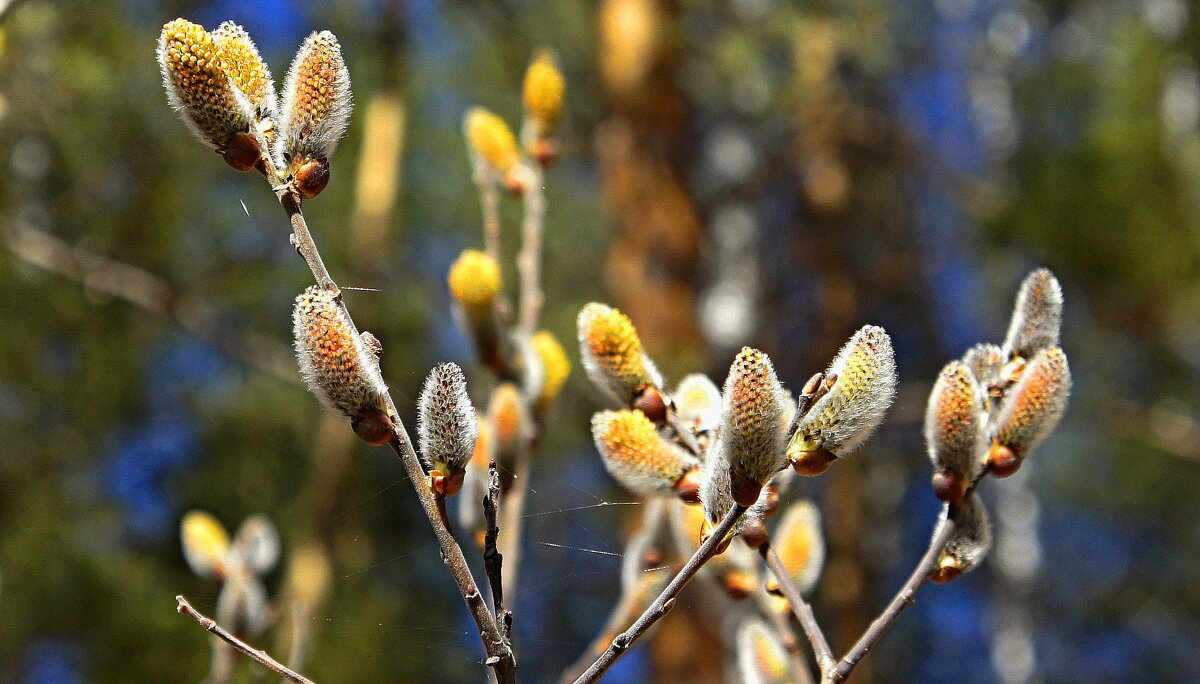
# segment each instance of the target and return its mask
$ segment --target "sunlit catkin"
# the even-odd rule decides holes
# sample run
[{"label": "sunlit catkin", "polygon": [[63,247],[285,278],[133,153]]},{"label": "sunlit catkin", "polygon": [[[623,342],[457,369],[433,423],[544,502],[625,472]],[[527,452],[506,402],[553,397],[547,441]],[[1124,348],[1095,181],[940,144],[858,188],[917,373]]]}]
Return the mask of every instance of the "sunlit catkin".
[{"label": "sunlit catkin", "polygon": [[254,106],[223,68],[222,50],[215,37],[201,26],[182,19],[176,19],[163,26],[157,46],[157,54],[165,88],[171,107],[178,112],[190,130],[202,141],[224,156],[231,166],[244,171],[252,168],[260,153],[252,132],[255,124]]},{"label": "sunlit catkin", "polygon": [[518,459],[528,447],[533,428],[524,398],[519,388],[514,384],[506,382],[498,385],[493,389],[488,406],[488,415],[492,430],[494,454],[495,459],[502,472],[503,480],[511,477]]},{"label": "sunlit catkin", "polygon": [[668,442],[660,436],[655,426],[642,412],[636,410],[602,411],[593,416],[592,431],[596,446],[609,473],[630,491],[645,496],[672,494],[686,473],[698,466],[697,461],[680,448]]},{"label": "sunlit catkin", "polygon": [[[771,543],[788,575],[803,595],[810,592],[815,586],[820,576],[825,558],[825,547],[820,513],[815,504],[807,500],[798,500],[787,507],[772,537]],[[780,594],[778,581],[772,576],[768,579],[767,590],[775,594]]]},{"label": "sunlit catkin", "polygon": [[549,50],[543,49],[536,53],[526,72],[523,84],[523,102],[526,113],[534,126],[534,132],[539,137],[549,136],[553,133],[562,111],[565,87],[565,80],[555,61],[553,54]]},{"label": "sunlit catkin", "polygon": [[426,380],[418,401],[418,441],[421,454],[430,472],[433,490],[445,496],[453,496],[461,489],[467,463],[473,454],[478,434],[476,412],[467,393],[466,381],[461,369],[454,363],[443,363],[432,370]]},{"label": "sunlit catkin", "polygon": [[731,493],[737,504],[750,507],[757,500],[763,485],[786,465],[785,445],[795,406],[790,396],[784,391],[766,354],[758,350],[744,347],[732,364],[722,392],[722,415],[720,431],[711,449],[712,456],[728,464],[731,472]]},{"label": "sunlit catkin", "polygon": [[230,552],[230,562],[239,564],[253,574],[262,575],[273,569],[279,558],[281,547],[279,535],[274,523],[264,515],[258,514],[246,518],[235,533]]},{"label": "sunlit catkin", "polygon": [[290,67],[283,89],[277,151],[277,164],[291,176],[293,188],[304,198],[312,198],[323,190],[329,179],[329,160],[348,126],[352,105],[350,77],[337,38],[328,31],[312,33],[300,47]]},{"label": "sunlit catkin", "polygon": [[212,36],[218,48],[223,68],[235,86],[248,100],[254,108],[257,119],[276,116],[278,104],[274,84],[268,67],[260,55],[256,46],[245,29],[232,21],[225,21],[212,32]]},{"label": "sunlit catkin", "polygon": [[1023,282],[1018,293],[1010,325],[1003,348],[1007,355],[1030,359],[1041,349],[1058,345],[1063,305],[1062,287],[1049,269],[1041,268],[1029,274]]},{"label": "sunlit catkin", "polygon": [[737,631],[737,656],[738,668],[743,684],[786,684],[797,681],[794,674],[790,671],[790,660],[787,652],[775,632],[760,619],[751,617],[743,620]]},{"label": "sunlit catkin", "polygon": [[[788,447],[788,455],[799,473],[807,475],[819,474],[832,457],[844,457],[856,450],[871,434],[882,420],[895,395],[896,387],[896,373],[893,350],[889,336],[881,327],[868,325],[859,330],[841,350],[824,375],[826,382],[833,381],[826,394],[816,402],[801,421]],[[819,462],[816,467],[808,468],[809,461]]]},{"label": "sunlit catkin", "polygon": [[997,427],[989,456],[989,463],[994,473],[1003,476],[1015,471],[1024,457],[1044,441],[1058,424],[1065,410],[1071,387],[1071,376],[1067,358],[1060,347],[1051,347],[1040,351],[1023,371],[1018,381],[1008,392],[996,421]]},{"label": "sunlit catkin", "polygon": [[539,411],[544,411],[558,395],[569,376],[571,368],[570,361],[565,350],[554,335],[550,331],[542,330],[534,334],[531,339],[531,343],[534,353],[540,361],[543,372],[543,378],[536,402]]},{"label": "sunlit catkin", "polygon": [[1007,359],[1001,347],[988,343],[981,343],[975,345],[964,354],[962,362],[980,386],[982,390],[987,391],[994,385],[1000,382],[1001,370]]},{"label": "sunlit catkin", "polygon": [[943,368],[930,394],[925,417],[924,431],[929,455],[935,469],[933,480],[935,494],[944,501],[959,501],[967,487],[982,471],[986,463],[984,425],[984,399],[981,389],[972,374],[962,362],[952,361]]},{"label": "sunlit catkin", "polygon": [[473,107],[464,115],[463,128],[468,147],[474,159],[482,160],[494,171],[500,174],[505,174],[512,170],[520,161],[520,152],[515,136],[505,121],[497,115],[482,107]]},{"label": "sunlit catkin", "polygon": [[[992,529],[985,506],[978,498],[973,498],[965,510],[959,510],[954,518],[958,528],[949,540],[939,555],[936,565],[930,576],[931,580],[938,583],[948,582],[977,567],[985,558],[991,549],[992,541]],[[943,511],[942,520],[947,516]]]},{"label": "sunlit catkin", "polygon": [[578,336],[584,368],[590,380],[607,396],[619,405],[630,406],[647,390],[659,391],[663,383],[660,374],[644,351],[636,330],[628,317],[617,309],[598,303],[590,303],[583,307],[577,319]]},{"label": "sunlit catkin", "polygon": [[[376,417],[383,410],[387,388],[381,377],[375,356],[353,329],[334,292],[314,284],[297,297],[293,315],[295,347],[302,376],[309,388],[323,404],[356,423]],[[388,436],[385,430],[374,440],[360,432],[360,436],[372,443],[386,443]]]},{"label": "sunlit catkin", "polygon": [[224,527],[211,514],[193,509],[182,517],[180,528],[180,536],[183,553],[188,565],[196,575],[203,577],[223,576],[230,545],[230,539]]}]

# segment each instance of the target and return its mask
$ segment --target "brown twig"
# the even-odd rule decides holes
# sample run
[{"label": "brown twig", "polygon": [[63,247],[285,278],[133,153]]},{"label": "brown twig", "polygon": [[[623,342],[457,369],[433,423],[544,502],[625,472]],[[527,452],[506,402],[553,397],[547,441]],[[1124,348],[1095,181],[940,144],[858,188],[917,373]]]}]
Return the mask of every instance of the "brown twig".
[{"label": "brown twig", "polygon": [[618,635],[596,661],[576,680],[574,684],[587,684],[598,681],[609,668],[625,653],[640,636],[674,607],[676,597],[703,565],[716,554],[716,550],[730,530],[746,511],[746,507],[735,505],[715,528],[652,604],[634,623],[629,629]]},{"label": "brown twig", "polygon": [[511,643],[512,613],[504,608],[503,566],[504,556],[497,548],[497,539],[499,532],[497,525],[497,504],[500,492],[500,482],[496,463],[493,457],[489,464],[488,490],[483,500],[485,523],[484,562],[493,602],[494,615],[503,636]]},{"label": "brown twig", "polygon": [[514,606],[517,592],[517,583],[520,563],[524,512],[528,494],[531,465],[532,445],[526,443],[520,450],[515,461],[512,483],[508,490],[500,500],[500,511],[503,525],[506,533],[500,540],[500,549],[507,562],[507,572],[505,576],[505,583],[508,605]]},{"label": "brown twig", "polygon": [[920,586],[926,581],[937,562],[939,555],[958,527],[948,511],[932,536],[928,549],[906,582],[879,616],[872,622],[868,628],[832,671],[825,674],[827,681],[836,683],[844,680],[864,656],[892,626],[902,611],[915,602],[915,595]]},{"label": "brown twig", "polygon": [[[460,547],[447,527],[428,482],[427,475],[412,446],[410,438],[398,414],[390,394],[384,394],[385,408],[395,427],[394,435],[389,444],[400,458],[438,541],[442,557],[474,619],[488,657],[486,663],[493,668],[500,684],[515,683],[515,659],[495,620],[482,598]],[[292,244],[308,266],[318,285],[334,292],[340,292],[324,264],[301,211],[299,199],[281,179],[270,160],[264,157],[258,167],[270,183],[287,215],[292,229]],[[339,296],[338,302],[354,335],[359,335],[344,301]]]},{"label": "brown twig", "polygon": [[196,611],[182,595],[176,595],[178,612],[194,620],[207,631],[231,645],[235,649],[288,680],[300,684],[315,684],[313,681],[279,663],[264,651],[256,649],[242,641],[224,629],[213,620]]},{"label": "brown twig", "polygon": [[768,542],[760,546],[760,552],[775,578],[780,589],[801,625],[814,651],[819,669],[824,674],[830,672],[836,664],[831,648],[817,621],[811,605],[806,601],[779,559],[778,555]]}]

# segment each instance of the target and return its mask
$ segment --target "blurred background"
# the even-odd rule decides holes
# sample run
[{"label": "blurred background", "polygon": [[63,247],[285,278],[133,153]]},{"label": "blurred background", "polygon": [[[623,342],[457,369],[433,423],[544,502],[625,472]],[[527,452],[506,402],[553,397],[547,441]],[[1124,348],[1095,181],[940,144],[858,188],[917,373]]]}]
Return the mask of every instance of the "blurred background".
[{"label": "blurred background", "polygon": [[[343,42],[357,105],[325,194],[305,206],[311,227],[339,284],[379,290],[346,293],[357,322],[384,343],[384,372],[407,423],[424,373],[439,360],[472,363],[472,346],[450,319],[445,271],[462,248],[482,246],[481,217],[460,128],[464,110],[479,103],[517,123],[522,73],[538,46],[555,49],[569,84],[562,158],[547,176],[546,327],[570,342],[579,306],[597,298],[627,311],[669,379],[702,369],[719,381],[742,343],[766,349],[795,390],[863,323],[884,325],[896,344],[902,389],[881,432],[858,457],[803,485],[822,505],[830,553],[815,608],[839,653],[851,644],[920,557],[937,511],[919,428],[926,395],[939,367],[977,341],[1000,341],[1020,278],[1039,264],[1053,268],[1066,290],[1064,341],[1077,383],[1064,424],[1017,476],[981,489],[997,524],[997,548],[982,569],[946,586],[930,587],[856,672],[854,682],[1067,682],[1200,681],[1200,427],[1197,423],[1200,322],[1200,8],[1183,0],[829,0],[527,1],[343,0],[328,2],[0,2],[0,551],[0,682],[199,681],[211,657],[206,634],[174,611],[177,592],[210,613],[219,587],[189,572],[177,536],[183,513],[204,508],[231,530],[250,514],[265,513],[279,526],[284,562],[264,579],[270,595],[282,592],[293,551],[310,544],[329,562],[328,596],[310,619],[313,643],[306,673],[323,682],[481,680],[483,652],[400,466],[389,450],[363,447],[303,389],[290,351],[291,301],[312,279],[289,245],[286,219],[258,175],[235,173],[193,139],[167,106],[153,52],[162,23],[181,15],[211,28],[228,18],[245,25],[279,78],[305,34],[327,27]],[[617,594],[623,535],[638,514],[604,471],[586,428],[597,401],[576,367],[534,466],[515,634],[523,682],[553,681],[599,630]],[[723,675],[713,635],[686,592],[653,643],[625,657],[607,682],[716,681]],[[519,202],[504,200],[506,249],[515,252]],[[286,653],[286,619],[258,642]],[[239,682],[264,679],[249,663],[239,663]]]}]

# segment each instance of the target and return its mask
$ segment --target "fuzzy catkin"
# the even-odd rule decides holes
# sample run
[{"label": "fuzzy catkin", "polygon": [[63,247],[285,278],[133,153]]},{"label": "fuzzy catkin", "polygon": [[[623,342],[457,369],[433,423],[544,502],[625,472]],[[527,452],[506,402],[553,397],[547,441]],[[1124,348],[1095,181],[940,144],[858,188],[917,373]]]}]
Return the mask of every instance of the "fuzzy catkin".
[{"label": "fuzzy catkin", "polygon": [[722,401],[720,389],[705,375],[697,373],[686,376],[676,387],[672,396],[677,414],[684,425],[701,432],[715,430],[721,421]]},{"label": "fuzzy catkin", "polygon": [[215,37],[201,26],[183,19],[176,19],[163,26],[157,46],[157,55],[169,103],[178,113],[196,137],[219,152],[237,135],[251,131],[254,125],[254,108],[245,94],[240,91],[223,68],[222,52]]},{"label": "fuzzy catkin", "polygon": [[474,451],[478,435],[478,423],[475,410],[468,395],[465,377],[458,365],[451,363],[444,363],[433,368],[425,382],[418,400],[418,440],[421,454],[427,468],[447,474],[463,472]]},{"label": "fuzzy catkin", "polygon": [[736,637],[738,670],[743,684],[786,684],[794,681],[795,676],[790,670],[790,659],[775,631],[769,628],[760,618],[749,617],[744,619],[738,628]]},{"label": "fuzzy catkin", "polygon": [[333,291],[315,285],[309,287],[296,299],[293,316],[295,347],[302,376],[310,390],[325,405],[351,420],[358,418],[370,409],[381,408],[388,389],[380,374],[376,359],[360,336],[355,334],[351,323],[339,303]]},{"label": "fuzzy catkin", "polygon": [[1003,348],[1007,356],[1018,356],[1028,359],[1043,348],[1058,346],[1063,304],[1062,287],[1049,269],[1041,268],[1029,273],[1020,288]]},{"label": "fuzzy catkin", "polygon": [[593,438],[607,470],[615,479],[632,492],[645,496],[670,494],[674,486],[687,471],[697,467],[698,462],[680,448],[664,440],[658,433],[654,425],[642,412],[636,410],[601,411],[592,418]]},{"label": "fuzzy catkin", "polygon": [[967,483],[972,480],[985,466],[983,396],[979,386],[972,374],[962,362],[952,361],[943,368],[930,394],[925,417],[924,430],[929,456],[936,469],[953,471]]},{"label": "fuzzy catkin", "polygon": [[299,49],[291,65],[283,87],[277,163],[282,168],[297,167],[304,159],[329,159],[347,129],[352,108],[352,101],[350,77],[337,38],[329,30],[310,34]]},{"label": "fuzzy catkin", "polygon": [[260,55],[257,48],[247,32],[243,27],[231,21],[221,23],[211,34],[218,47],[225,72],[239,91],[244,94],[258,115],[273,116],[277,114],[278,103],[274,85],[269,69]]},{"label": "fuzzy catkin", "polygon": [[789,452],[808,452],[824,449],[840,457],[850,454],[863,444],[881,422],[895,395],[896,387],[896,369],[890,338],[881,327],[869,325],[859,330],[841,350],[826,372],[826,377],[836,376],[836,380],[827,394],[819,399],[800,422],[789,446]]},{"label": "fuzzy catkin", "polygon": [[783,468],[786,460],[785,449],[787,434],[795,409],[795,405],[778,380],[770,360],[765,353],[745,346],[734,360],[727,377],[722,395],[722,413],[721,432],[712,450],[731,467],[734,476],[763,484]]},{"label": "fuzzy catkin", "polygon": [[1015,385],[1009,390],[996,422],[998,426],[994,438],[996,442],[1021,454],[1026,454],[1042,443],[1056,427],[1065,410],[1071,387],[1071,374],[1065,353],[1058,346],[1040,350],[1024,369]]},{"label": "fuzzy catkin", "polygon": [[988,343],[978,343],[964,354],[962,361],[981,388],[986,391],[989,387],[1001,381],[1001,371],[1007,358],[1002,348],[997,345]]},{"label": "fuzzy catkin", "polygon": [[[946,579],[952,579],[979,566],[990,551],[992,544],[992,528],[986,508],[977,497],[972,499],[966,509],[958,512],[954,520],[958,527],[939,555],[935,572],[940,574]],[[943,512],[943,521],[947,515]]]},{"label": "fuzzy catkin", "polygon": [[[810,592],[815,586],[820,576],[825,558],[825,547],[821,524],[821,515],[814,503],[808,500],[799,500],[787,506],[772,538],[772,548],[776,551],[783,566],[802,594]],[[772,578],[767,587],[773,591],[777,591],[777,582]]]},{"label": "fuzzy catkin", "polygon": [[628,317],[618,310],[603,304],[593,302],[584,306],[577,319],[577,330],[583,364],[589,379],[607,396],[619,405],[629,405],[640,390],[646,387],[662,388],[662,379],[657,369],[645,353],[636,330]]}]

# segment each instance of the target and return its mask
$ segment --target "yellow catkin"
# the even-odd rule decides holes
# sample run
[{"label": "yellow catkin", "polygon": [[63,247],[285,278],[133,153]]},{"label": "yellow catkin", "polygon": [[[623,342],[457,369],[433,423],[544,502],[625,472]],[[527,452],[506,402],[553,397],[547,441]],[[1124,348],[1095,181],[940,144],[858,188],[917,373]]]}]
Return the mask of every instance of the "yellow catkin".
[{"label": "yellow catkin", "polygon": [[[772,544],[788,574],[803,594],[813,590],[819,577],[824,560],[824,542],[819,511],[811,501],[801,500],[793,503],[788,507],[772,539]],[[772,577],[767,586],[770,591],[777,591],[777,582]]]},{"label": "yellow catkin", "polygon": [[229,534],[217,519],[210,514],[202,511],[190,511],[183,517],[180,528],[181,540],[185,556],[191,568],[199,575],[206,576],[218,571],[223,567],[230,545]]},{"label": "yellow catkin", "polygon": [[276,107],[274,87],[269,70],[249,35],[243,27],[230,21],[225,21],[211,34],[218,48],[223,69],[233,83],[260,112],[273,113]]},{"label": "yellow catkin", "polygon": [[571,368],[570,361],[564,349],[555,336],[550,331],[542,330],[534,334],[531,341],[532,346],[543,367],[544,378],[538,398],[538,404],[544,407],[556,398],[569,376]]},{"label": "yellow catkin", "polygon": [[183,19],[177,19],[164,25],[158,44],[158,57],[168,97],[173,108],[179,112],[192,131],[202,140],[217,150],[222,150],[237,134],[250,131],[253,125],[253,117],[248,100],[234,86],[222,67],[223,61],[220,49],[214,37],[201,26]]},{"label": "yellow catkin", "polygon": [[635,493],[645,495],[669,493],[685,472],[696,465],[678,449],[664,441],[653,424],[641,411],[633,410],[599,412],[594,417],[592,423],[593,437],[607,469],[620,483]]},{"label": "yellow catkin", "polygon": [[742,681],[751,684],[780,684],[793,681],[787,653],[773,631],[757,618],[747,618],[739,628],[737,635],[739,669],[742,676]]},{"label": "yellow catkin", "polygon": [[332,579],[332,569],[327,555],[320,545],[312,542],[301,546],[291,553],[289,565],[287,585],[295,599],[310,609],[321,604],[326,596]]},{"label": "yellow catkin", "polygon": [[533,122],[538,136],[546,136],[551,134],[561,114],[564,99],[565,79],[555,63],[552,53],[544,49],[538,51],[526,72],[523,87],[523,101],[525,109]]},{"label": "yellow catkin", "polygon": [[505,174],[520,161],[520,153],[515,136],[504,120],[495,114],[481,107],[474,107],[466,113],[464,120],[464,131],[467,142],[472,152],[482,158],[495,170]]},{"label": "yellow catkin", "polygon": [[628,403],[633,399],[638,390],[646,386],[657,386],[661,384],[657,372],[645,354],[636,330],[629,318],[617,309],[598,303],[591,303],[583,307],[578,317],[578,333],[585,370],[594,383],[619,402]]},{"label": "yellow catkin", "polygon": [[531,428],[521,392],[515,384],[505,382],[498,385],[494,388],[489,402],[488,413],[492,426],[495,450],[497,461],[503,468],[510,469],[516,456],[525,446]]},{"label": "yellow catkin", "polygon": [[475,250],[464,250],[450,268],[447,279],[451,296],[462,305],[472,308],[479,309],[491,307],[502,287],[500,267],[492,257],[483,252]]},{"label": "yellow catkin", "polygon": [[731,467],[734,474],[763,484],[783,467],[785,434],[794,412],[791,398],[782,389],[768,356],[759,350],[744,347],[733,361],[724,388],[723,426],[715,449],[720,451],[719,456]]}]

